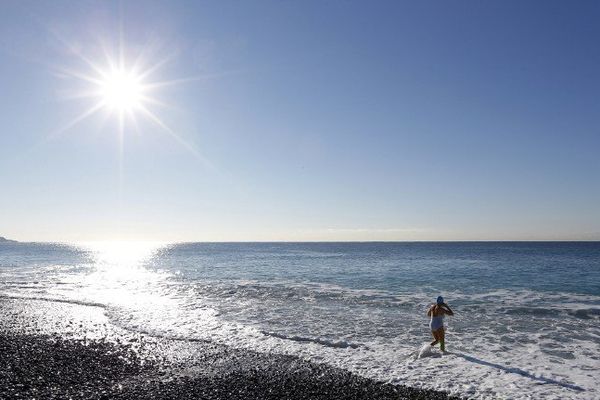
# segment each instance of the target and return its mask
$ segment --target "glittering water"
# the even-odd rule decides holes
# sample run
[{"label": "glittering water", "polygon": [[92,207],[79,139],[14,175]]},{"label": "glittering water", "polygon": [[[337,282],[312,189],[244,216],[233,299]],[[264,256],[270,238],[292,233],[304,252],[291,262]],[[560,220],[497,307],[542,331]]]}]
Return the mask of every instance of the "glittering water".
[{"label": "glittering water", "polygon": [[[595,372],[600,366],[600,243],[301,243],[191,244],[117,243],[73,245],[0,243],[0,294],[6,296],[51,299],[103,306],[114,325],[166,337],[209,339],[240,347],[294,354],[346,368],[379,379],[447,390],[457,393],[486,397],[597,398],[600,394]],[[435,350],[418,359],[419,348],[431,339],[424,309],[441,293],[457,314],[446,319],[448,355],[442,356]]]}]

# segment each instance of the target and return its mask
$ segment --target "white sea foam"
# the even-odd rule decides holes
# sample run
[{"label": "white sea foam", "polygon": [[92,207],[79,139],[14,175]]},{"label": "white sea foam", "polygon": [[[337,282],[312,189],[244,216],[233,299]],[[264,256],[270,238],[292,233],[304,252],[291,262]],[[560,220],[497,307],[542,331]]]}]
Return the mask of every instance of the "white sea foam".
[{"label": "white sea foam", "polygon": [[[109,308],[109,316],[119,325],[169,337],[208,340],[259,351],[290,354],[344,368],[380,380],[436,389],[479,398],[557,398],[590,399],[598,397],[598,385],[593,375],[600,365],[597,321],[562,315],[530,313],[519,309],[541,301],[540,295],[526,291],[504,291],[490,294],[495,300],[485,313],[477,312],[479,305],[469,303],[470,295],[456,292],[451,296],[464,306],[456,308],[456,318],[447,318],[447,354],[441,354],[438,349],[419,345],[430,336],[423,311],[427,299],[418,294],[403,294],[403,306],[393,310],[402,322],[391,331],[373,325],[371,334],[361,336],[351,331],[366,331],[366,327],[356,328],[356,322],[376,321],[383,316],[344,314],[339,302],[331,313],[337,315],[335,322],[307,317],[312,306],[292,312],[287,308],[271,309],[269,314],[252,299],[267,298],[257,294],[256,282],[246,282],[229,294],[247,292],[249,285],[253,286],[250,297],[239,307],[246,308],[253,320],[237,311],[226,312],[231,306],[225,300],[221,310],[215,298],[195,297],[194,305],[187,303],[190,297],[179,294],[158,308],[156,303],[152,309]],[[383,293],[320,287],[312,296],[323,296],[330,288],[332,296],[351,302],[369,296],[379,296],[382,302],[389,301]],[[570,299],[566,309],[589,307],[600,300],[596,297],[555,293],[543,297]],[[319,332],[328,332],[333,323],[342,334],[336,337],[325,337]],[[489,295],[476,295],[476,303],[489,301]],[[197,294],[197,288],[189,287],[188,294]],[[293,333],[313,330],[313,335]],[[287,314],[286,321],[272,322]],[[225,288],[216,288],[222,296]]]},{"label": "white sea foam", "polygon": [[428,344],[424,344],[419,350],[416,357],[418,359],[429,357],[439,356],[439,354],[433,351],[432,347]]}]

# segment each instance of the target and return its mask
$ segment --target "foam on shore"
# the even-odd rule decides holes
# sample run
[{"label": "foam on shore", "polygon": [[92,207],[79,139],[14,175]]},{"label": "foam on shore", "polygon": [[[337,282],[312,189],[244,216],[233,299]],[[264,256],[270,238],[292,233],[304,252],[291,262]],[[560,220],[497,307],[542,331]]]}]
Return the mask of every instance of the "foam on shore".
[{"label": "foam on shore", "polygon": [[152,337],[120,329],[109,323],[101,307],[39,300],[13,300],[0,298],[0,357],[5,361],[0,366],[0,398],[60,398],[83,399],[100,398],[123,399],[233,399],[332,399],[349,398],[369,400],[388,399],[449,399],[444,392],[428,391],[378,382],[342,370],[308,362],[295,357],[270,355],[240,350],[209,342],[177,341]]}]

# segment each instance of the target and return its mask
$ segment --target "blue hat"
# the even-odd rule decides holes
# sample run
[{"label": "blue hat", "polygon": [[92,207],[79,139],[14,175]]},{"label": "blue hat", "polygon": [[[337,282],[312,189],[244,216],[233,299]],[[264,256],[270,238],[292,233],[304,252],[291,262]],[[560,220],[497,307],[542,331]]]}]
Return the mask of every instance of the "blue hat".
[{"label": "blue hat", "polygon": [[444,300],[442,296],[438,296],[436,301],[438,305],[439,304],[443,304],[444,302]]}]

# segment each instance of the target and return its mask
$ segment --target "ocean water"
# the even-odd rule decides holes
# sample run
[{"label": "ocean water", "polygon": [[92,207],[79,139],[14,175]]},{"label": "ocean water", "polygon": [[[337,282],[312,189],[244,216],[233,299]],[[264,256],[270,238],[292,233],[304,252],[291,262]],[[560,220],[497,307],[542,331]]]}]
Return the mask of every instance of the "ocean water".
[{"label": "ocean water", "polygon": [[[366,243],[192,243],[180,244],[104,242],[80,244],[0,243],[0,296],[66,301],[103,307],[111,322],[120,327],[157,336],[184,339],[204,339],[252,350],[290,354],[340,367],[380,380],[443,390],[476,398],[555,398],[592,399],[600,397],[600,242]],[[445,319],[448,355],[424,345],[432,340],[425,311],[440,293],[456,314]]]}]

